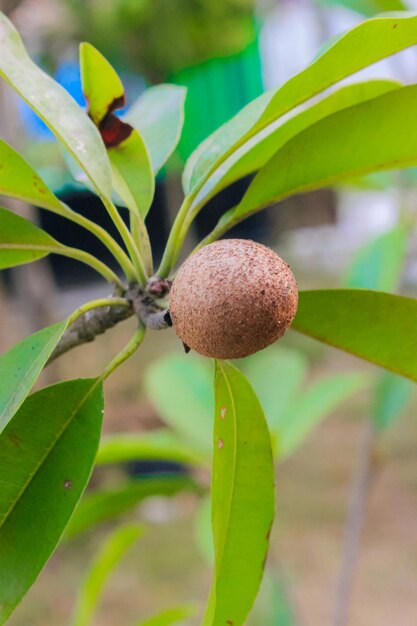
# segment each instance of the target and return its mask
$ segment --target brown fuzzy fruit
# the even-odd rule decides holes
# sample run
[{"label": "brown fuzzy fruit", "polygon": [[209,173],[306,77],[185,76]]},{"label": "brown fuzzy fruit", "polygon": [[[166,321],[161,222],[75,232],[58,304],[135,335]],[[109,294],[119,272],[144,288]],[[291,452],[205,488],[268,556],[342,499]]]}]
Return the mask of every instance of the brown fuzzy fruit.
[{"label": "brown fuzzy fruit", "polygon": [[274,251],[263,245],[248,240],[228,239],[210,244],[189,257],[181,267],[174,281],[170,295],[170,312],[174,328],[183,342],[197,352],[206,356],[221,359],[230,359],[246,357],[272,344],[287,331],[296,313],[298,301],[297,283],[290,268]]}]

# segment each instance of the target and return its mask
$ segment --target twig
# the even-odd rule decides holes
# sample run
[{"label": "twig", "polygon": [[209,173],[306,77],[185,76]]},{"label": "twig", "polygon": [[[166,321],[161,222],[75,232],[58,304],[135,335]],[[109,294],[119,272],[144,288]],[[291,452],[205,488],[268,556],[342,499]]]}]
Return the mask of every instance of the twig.
[{"label": "twig", "polygon": [[377,466],[375,451],[376,433],[374,424],[371,419],[367,419],[364,429],[362,447],[360,453],[358,469],[352,488],[349,505],[342,551],[342,557],[340,571],[337,584],[334,613],[333,626],[348,626],[349,613],[356,567],[359,555],[361,535],[366,513],[366,509],[371,487],[376,474]]}]

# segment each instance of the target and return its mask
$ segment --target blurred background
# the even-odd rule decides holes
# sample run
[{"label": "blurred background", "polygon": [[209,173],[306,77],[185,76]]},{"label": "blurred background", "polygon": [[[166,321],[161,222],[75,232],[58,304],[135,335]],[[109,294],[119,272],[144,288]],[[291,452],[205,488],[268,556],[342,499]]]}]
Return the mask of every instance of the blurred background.
[{"label": "blurred background", "polygon": [[[248,623],[252,626],[411,626],[417,622],[417,396],[408,382],[382,373],[360,361],[290,332],[280,343],[241,364],[261,398],[277,445],[277,515],[263,589]],[[177,623],[197,624],[210,584],[211,553],[207,496],[210,477],[211,364],[193,354],[186,356],[173,331],[148,334],[143,349],[107,382],[105,430],[109,443],[63,543],[9,623],[13,626],[82,626],[73,618],[83,581],[108,534],[125,522],[138,522],[147,528],[111,575],[92,623],[98,626],[138,624],[162,610],[185,604],[189,613]],[[126,87],[127,107],[149,86],[166,81],[187,87],[184,128],[178,149],[158,177],[154,203],[147,220],[156,260],[160,258],[170,225],[182,201],[181,172],[187,157],[204,138],[265,90],[280,85],[311,62],[324,42],[377,12],[414,8],[398,0],[41,0],[0,0],[0,6],[20,31],[32,57],[83,105],[78,64],[78,44],[85,39],[97,47],[117,69]],[[286,200],[244,222],[230,234],[253,239],[271,246],[290,263],[301,288],[353,286],[383,289],[417,297],[417,176],[414,170],[381,174]],[[54,258],[9,271],[0,276],[0,348],[3,352],[20,338],[66,315],[87,299],[107,294],[107,287],[89,269],[67,259]],[[0,85],[0,135],[23,154],[59,197],[76,210],[112,230],[100,200],[72,179],[62,150],[43,124],[5,83]],[[132,320],[56,362],[44,373],[42,383],[96,373],[130,336]],[[112,261],[89,234],[53,215],[5,198],[2,203],[30,217],[66,244],[83,247],[112,265]],[[199,216],[186,244],[186,253],[242,195],[249,181],[242,179],[213,199]],[[360,77],[390,77],[417,83],[417,50],[411,49],[368,68]],[[123,463],[112,463],[111,438],[127,432],[136,446]]]}]

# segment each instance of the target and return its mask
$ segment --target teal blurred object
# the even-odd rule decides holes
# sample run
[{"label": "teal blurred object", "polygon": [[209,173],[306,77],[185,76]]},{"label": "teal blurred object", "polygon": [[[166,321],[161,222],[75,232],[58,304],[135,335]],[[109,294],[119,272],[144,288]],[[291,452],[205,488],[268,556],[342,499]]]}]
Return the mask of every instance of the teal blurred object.
[{"label": "teal blurred object", "polygon": [[169,81],[187,87],[187,96],[185,104],[185,123],[178,150],[181,161],[185,161],[198,144],[221,125],[233,116],[250,101],[260,95],[264,90],[261,61],[259,49],[259,38],[257,37],[241,52],[231,56],[212,59],[203,63],[181,70],[171,77]]}]

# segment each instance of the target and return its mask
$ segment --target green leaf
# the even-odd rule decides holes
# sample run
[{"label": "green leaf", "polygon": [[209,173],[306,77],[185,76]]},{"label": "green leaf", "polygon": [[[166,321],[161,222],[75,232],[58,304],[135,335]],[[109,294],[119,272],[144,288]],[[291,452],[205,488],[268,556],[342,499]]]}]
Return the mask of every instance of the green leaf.
[{"label": "green leaf", "polygon": [[9,83],[48,126],[69,151],[84,171],[99,194],[110,201],[112,196],[110,167],[104,146],[99,133],[93,123],[66,90],[40,69],[29,57],[18,32],[10,21],[4,14],[0,13],[0,43],[1,47],[0,64],[0,75]]},{"label": "green leaf", "polygon": [[242,369],[252,385],[259,399],[268,421],[269,428],[274,432],[282,414],[288,409],[292,402],[298,395],[307,372],[308,364],[306,357],[300,352],[273,346],[269,349],[258,353],[244,360],[242,364]]},{"label": "green leaf", "polygon": [[[146,145],[139,132],[123,122],[114,115],[113,111],[123,106],[125,101],[124,89],[121,80],[112,66],[98,50],[88,43],[83,43],[80,48],[80,62],[83,92],[87,101],[89,114],[102,134],[112,167],[113,183],[116,192],[130,210],[145,217],[152,203],[154,192],[154,178],[149,154]],[[112,136],[118,130],[121,137]],[[106,142],[108,128],[110,139]]]},{"label": "green leaf", "polygon": [[184,106],[186,95],[186,89],[176,85],[164,84],[147,89],[130,108],[124,119],[140,132],[145,141],[150,154],[153,170],[155,175],[166,162],[176,147],[180,138],[184,122]]},{"label": "green leaf", "polygon": [[357,288],[372,289],[384,291],[392,291],[396,289],[400,276],[403,265],[406,250],[407,236],[407,230],[404,226],[400,225],[380,235],[360,249],[350,268],[346,281],[346,285],[351,288]]},{"label": "green leaf", "polygon": [[59,200],[27,162],[23,158],[23,157],[4,141],[0,139],[0,194],[13,197],[18,198],[36,206],[47,209],[59,214],[64,214],[61,202]]},{"label": "green leaf", "polygon": [[411,166],[417,164],[417,129],[413,123],[417,102],[417,85],[395,90],[368,101],[338,112],[322,120],[300,133],[283,146],[255,177],[239,205],[225,214],[219,223],[232,225],[250,214],[270,204],[293,194],[331,185],[344,178],[363,175],[374,171]]},{"label": "green leaf", "polygon": [[0,208],[0,270],[3,269],[35,261],[46,256],[52,252],[62,252],[65,248],[49,235],[31,222],[23,218],[4,208]]},{"label": "green leaf", "polygon": [[202,626],[223,626],[228,623],[237,626],[244,624],[257,594],[263,573],[269,540],[269,535],[274,515],[274,474],[270,438],[262,409],[250,385],[243,375],[232,364],[217,361],[215,373],[215,397],[214,453],[212,479],[212,515],[215,556],[215,572],[208,606]]},{"label": "green leaf", "polygon": [[2,432],[27,396],[57,344],[67,327],[67,320],[43,329],[24,339],[7,352],[0,356],[0,433]]},{"label": "green leaf", "polygon": [[172,354],[159,359],[148,368],[145,375],[145,389],[152,403],[165,423],[169,425],[182,440],[195,449],[199,449],[203,456],[208,457],[212,448],[212,437],[211,432],[214,401],[210,370],[206,361],[196,356]]},{"label": "green leaf", "polygon": [[186,194],[194,190],[205,178],[210,171],[230,154],[251,137],[287,112],[357,71],[410,46],[417,44],[417,15],[410,13],[398,13],[379,16],[361,23],[346,33],[331,45],[325,52],[303,71],[293,77],[281,87],[276,90],[264,94],[252,102],[201,144],[191,156],[186,165],[183,180],[184,189]]},{"label": "green leaf", "polygon": [[41,390],[28,397],[17,413],[0,436],[0,472],[2,487],[0,493],[0,562],[7,565],[0,579],[0,625],[4,623],[33,583],[56,547],[90,476],[99,441],[103,410],[102,387],[95,378],[63,382]]},{"label": "green leaf", "polygon": [[196,605],[192,604],[187,604],[166,610],[157,615],[138,624],[138,626],[169,626],[174,623],[181,621],[193,616],[197,611]]},{"label": "green leaf", "polygon": [[84,95],[86,99],[89,115],[97,127],[106,115],[114,110],[115,106],[119,107],[124,104],[125,97],[123,85],[119,77],[111,65],[99,51],[94,46],[84,41],[80,46],[80,62],[81,78]]},{"label": "green leaf", "polygon": [[391,371],[417,381],[417,335],[416,330],[417,308],[417,300],[375,291],[339,289],[328,290],[306,291],[300,293],[299,306],[292,328],[325,343],[357,356]]},{"label": "green leaf", "polygon": [[137,506],[142,501],[149,497],[156,496],[172,496],[183,490],[196,490],[196,485],[190,478],[182,476],[167,476],[163,477],[148,478],[128,481],[118,488],[99,490],[87,493],[78,505],[67,529],[66,534],[68,538],[72,538],[88,530],[98,524],[115,518]]},{"label": "green leaf", "polygon": [[370,383],[369,378],[362,373],[358,374],[343,374],[330,376],[314,384],[299,397],[280,418],[277,424],[276,431],[278,435],[278,456],[280,460],[287,457],[300,447],[318,424],[327,417],[327,415],[354,394],[361,390]]},{"label": "green leaf", "polygon": [[194,204],[205,202],[217,193],[237,180],[262,168],[273,155],[290,139],[316,122],[336,112],[362,102],[369,100],[389,91],[399,88],[402,84],[388,80],[370,80],[370,81],[353,84],[345,86],[283,123],[281,120],[269,126],[254,137],[240,148],[223,163],[218,168],[208,180],[196,197]]},{"label": "green leaf", "polygon": [[410,381],[387,372],[383,372],[379,377],[376,388],[372,411],[372,417],[377,429],[381,431],[392,425],[401,415],[408,403],[410,399],[412,388]]},{"label": "green leaf", "polygon": [[128,433],[115,434],[106,436],[102,439],[96,461],[97,464],[118,463],[138,460],[153,459],[161,459],[188,464],[206,465],[206,459],[201,456],[198,451],[180,441],[177,436],[167,429],[160,429],[140,434]]},{"label": "green leaf", "polygon": [[122,526],[109,535],[101,546],[99,551],[90,567],[78,597],[75,615],[72,621],[72,626],[89,626],[92,622],[97,605],[100,600],[104,587],[109,577],[126,553],[137,540],[144,533],[144,527],[135,524]]}]

